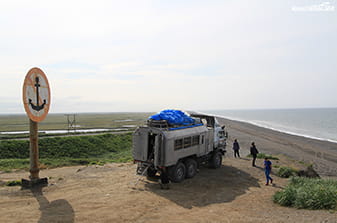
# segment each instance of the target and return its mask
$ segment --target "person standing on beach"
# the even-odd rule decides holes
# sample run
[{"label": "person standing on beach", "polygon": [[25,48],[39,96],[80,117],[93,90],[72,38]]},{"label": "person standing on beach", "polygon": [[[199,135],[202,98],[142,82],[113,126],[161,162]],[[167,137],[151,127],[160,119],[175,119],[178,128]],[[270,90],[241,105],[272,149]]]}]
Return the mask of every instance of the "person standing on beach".
[{"label": "person standing on beach", "polygon": [[270,174],[272,167],[272,162],[268,160],[270,159],[266,158],[265,157],[264,163],[264,167],[266,179],[266,184],[264,185],[269,185],[269,181],[270,179],[270,183],[273,184],[273,180],[270,176]]},{"label": "person standing on beach", "polygon": [[253,157],[252,164],[253,167],[256,167],[255,163],[257,156],[258,152],[259,153],[256,147],[254,142],[252,142],[250,149],[250,153],[252,156]]},{"label": "person standing on beach", "polygon": [[237,139],[235,139],[233,145],[234,155],[235,159],[237,155],[240,159],[239,148],[240,150],[239,142],[238,144]]},{"label": "person standing on beach", "polygon": [[169,184],[170,182],[166,168],[163,168],[160,175],[160,181],[159,179],[161,189],[165,189],[168,190],[169,188]]}]

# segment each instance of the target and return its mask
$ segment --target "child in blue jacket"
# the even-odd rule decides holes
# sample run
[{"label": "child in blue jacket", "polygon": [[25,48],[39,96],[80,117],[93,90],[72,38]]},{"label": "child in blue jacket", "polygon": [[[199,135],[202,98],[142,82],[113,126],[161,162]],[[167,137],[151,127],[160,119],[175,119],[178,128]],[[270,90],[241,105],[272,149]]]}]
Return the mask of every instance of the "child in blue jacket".
[{"label": "child in blue jacket", "polygon": [[270,159],[266,158],[265,157],[264,163],[264,167],[266,178],[266,184],[264,185],[269,185],[269,181],[270,179],[270,183],[273,184],[273,180],[270,176],[270,174],[272,167],[272,162],[268,160]]}]

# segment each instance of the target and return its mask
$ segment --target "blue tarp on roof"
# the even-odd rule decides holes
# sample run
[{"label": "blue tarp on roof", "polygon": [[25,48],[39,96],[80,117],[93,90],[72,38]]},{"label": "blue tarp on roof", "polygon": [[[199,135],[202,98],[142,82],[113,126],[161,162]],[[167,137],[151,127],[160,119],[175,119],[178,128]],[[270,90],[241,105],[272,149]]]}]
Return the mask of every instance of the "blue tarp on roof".
[{"label": "blue tarp on roof", "polygon": [[169,124],[174,125],[191,125],[195,123],[195,121],[194,119],[183,112],[179,110],[175,110],[167,109],[169,110],[164,110],[156,114],[149,117],[149,119],[158,120],[166,120]]}]

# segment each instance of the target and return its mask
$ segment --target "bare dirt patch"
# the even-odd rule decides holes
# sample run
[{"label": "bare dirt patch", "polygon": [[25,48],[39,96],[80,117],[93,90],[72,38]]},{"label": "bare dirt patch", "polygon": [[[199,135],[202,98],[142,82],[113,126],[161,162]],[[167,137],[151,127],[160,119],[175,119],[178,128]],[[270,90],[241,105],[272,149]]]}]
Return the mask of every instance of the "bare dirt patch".
[{"label": "bare dirt patch", "polygon": [[[152,181],[135,175],[135,165],[130,163],[118,164],[108,164],[104,166],[88,166],[66,167],[41,171],[41,177],[49,177],[50,185],[39,190],[22,190],[18,187],[0,187],[0,204],[1,222],[194,222],[315,222],[337,222],[337,213],[333,211],[319,210],[320,211],[301,210],[279,206],[272,201],[272,195],[287,184],[287,180],[272,175],[276,184],[272,186],[266,186],[262,166],[262,160],[257,160],[258,168],[251,167],[251,161],[246,158],[239,159],[231,158],[230,151],[220,169],[209,169],[203,166],[197,175],[178,184],[171,184],[171,190],[161,190],[157,182]],[[28,172],[0,173],[1,181],[15,180],[28,177]],[[278,165],[287,165],[293,162],[284,158],[278,161]]]}]

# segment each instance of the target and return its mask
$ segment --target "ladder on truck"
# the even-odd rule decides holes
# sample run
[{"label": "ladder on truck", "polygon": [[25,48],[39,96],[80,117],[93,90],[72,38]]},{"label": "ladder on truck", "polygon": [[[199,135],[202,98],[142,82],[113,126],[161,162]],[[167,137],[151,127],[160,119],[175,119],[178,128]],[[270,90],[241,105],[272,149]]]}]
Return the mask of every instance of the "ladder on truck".
[{"label": "ladder on truck", "polygon": [[148,169],[151,165],[152,164],[146,163],[141,163],[144,165],[138,166],[137,165],[137,169],[136,174],[139,175],[140,175],[136,180],[134,184],[134,186],[136,186],[142,177],[145,176],[146,173]]}]

